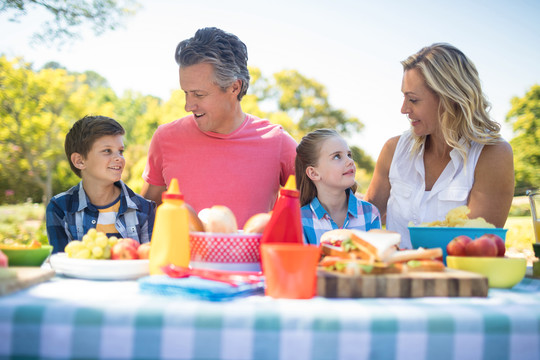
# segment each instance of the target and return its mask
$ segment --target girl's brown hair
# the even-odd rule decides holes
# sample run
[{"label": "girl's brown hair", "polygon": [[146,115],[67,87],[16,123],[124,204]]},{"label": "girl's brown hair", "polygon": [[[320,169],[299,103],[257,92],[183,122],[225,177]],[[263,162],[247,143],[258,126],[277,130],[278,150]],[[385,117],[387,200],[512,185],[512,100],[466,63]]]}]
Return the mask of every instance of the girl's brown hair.
[{"label": "girl's brown hair", "polygon": [[[333,137],[340,137],[339,133],[332,129],[319,129],[305,135],[300,142],[296,149],[295,169],[296,179],[296,186],[300,193],[300,200],[301,206],[308,204],[317,196],[317,189],[314,183],[306,174],[306,169],[311,166],[316,167],[318,163],[321,148],[324,141]],[[351,188],[354,194],[357,188],[356,182]]]}]

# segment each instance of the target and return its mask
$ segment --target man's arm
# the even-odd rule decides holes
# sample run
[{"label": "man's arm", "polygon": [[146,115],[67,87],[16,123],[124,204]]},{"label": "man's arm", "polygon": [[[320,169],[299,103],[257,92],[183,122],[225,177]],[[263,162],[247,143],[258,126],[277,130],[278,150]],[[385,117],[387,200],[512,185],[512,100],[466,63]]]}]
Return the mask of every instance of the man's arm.
[{"label": "man's arm", "polygon": [[153,201],[159,206],[162,202],[162,193],[167,190],[167,186],[157,186],[149,184],[145,182],[141,191],[141,195],[145,198]]}]

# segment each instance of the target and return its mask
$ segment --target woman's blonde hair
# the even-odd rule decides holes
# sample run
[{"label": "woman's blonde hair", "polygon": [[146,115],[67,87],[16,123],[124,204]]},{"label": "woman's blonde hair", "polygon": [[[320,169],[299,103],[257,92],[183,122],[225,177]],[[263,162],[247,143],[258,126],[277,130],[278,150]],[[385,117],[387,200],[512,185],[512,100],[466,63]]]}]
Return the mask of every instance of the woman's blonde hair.
[{"label": "woman's blonde hair", "polygon": [[[305,135],[300,142],[296,149],[295,169],[296,179],[296,186],[300,193],[300,200],[301,206],[308,204],[317,196],[317,189],[314,183],[306,174],[306,169],[310,166],[317,166],[323,142],[332,137],[341,137],[338,132],[332,129],[319,129]],[[357,188],[356,182],[351,188],[353,194],[356,192]]]},{"label": "woman's blonde hair", "polygon": [[[490,104],[482,91],[481,84],[475,65],[458,49],[450,44],[442,43],[436,43],[430,46],[425,47],[415,54],[402,61],[404,71],[418,69],[424,78],[428,88],[438,96],[439,104],[440,124],[443,136],[447,144],[458,151],[466,161],[467,157],[467,151],[471,141],[483,144],[493,144],[501,141],[500,125],[489,117]],[[415,143],[413,147],[413,153],[418,152],[426,137],[415,137]]]}]

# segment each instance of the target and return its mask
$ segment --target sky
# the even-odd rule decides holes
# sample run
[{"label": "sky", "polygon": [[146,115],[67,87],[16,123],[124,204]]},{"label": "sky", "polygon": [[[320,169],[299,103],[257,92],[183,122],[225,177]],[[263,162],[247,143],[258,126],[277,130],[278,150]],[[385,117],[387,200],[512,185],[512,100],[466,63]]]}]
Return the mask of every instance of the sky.
[{"label": "sky", "polygon": [[93,70],[105,77],[119,96],[127,89],[168,100],[172,91],[179,88],[177,65],[173,57],[177,42],[193,36],[198,28],[214,26],[235,34],[248,46],[248,65],[260,68],[265,78],[280,70],[293,69],[325,86],[332,106],[343,110],[350,116],[356,117],[365,125],[363,131],[348,139],[350,145],[358,145],[376,160],[386,139],[400,134],[410,126],[400,111],[403,98],[400,90],[403,70],[400,62],[423,47],[436,42],[447,42],[459,48],[473,61],[479,72],[484,92],[492,105],[491,116],[503,126],[503,136],[510,141],[513,132],[504,119],[511,107],[510,98],[524,96],[531,86],[540,83],[540,0],[457,0],[449,1],[427,0],[382,0],[378,1],[350,0],[317,1],[311,0],[280,0],[264,1],[248,0],[226,1],[140,0],[141,7],[134,16],[124,19],[123,26],[98,37],[89,30],[82,30],[82,40],[60,49],[49,45],[29,45],[30,36],[47,19],[42,11],[31,11],[17,23],[9,22],[6,14],[0,14],[0,53],[12,58],[20,55],[37,69],[50,61],[56,61],[71,71]]}]

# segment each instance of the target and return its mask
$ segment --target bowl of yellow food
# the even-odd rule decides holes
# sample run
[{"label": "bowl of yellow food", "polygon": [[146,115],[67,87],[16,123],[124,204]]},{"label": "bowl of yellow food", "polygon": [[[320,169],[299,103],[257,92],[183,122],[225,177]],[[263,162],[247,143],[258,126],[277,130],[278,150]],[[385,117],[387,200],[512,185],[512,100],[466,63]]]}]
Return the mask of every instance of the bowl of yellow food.
[{"label": "bowl of yellow food", "polygon": [[428,222],[417,225],[411,224],[408,226],[412,248],[433,248],[440,247],[443,251],[443,260],[446,265],[447,249],[447,245],[455,238],[459,236],[466,236],[473,240],[487,234],[493,234],[499,236],[505,243],[507,229],[497,228],[480,217],[471,219],[468,216],[470,212],[469,207],[465,205],[454,208],[447,213],[444,220]]},{"label": "bowl of yellow food", "polygon": [[51,245],[42,245],[37,242],[34,242],[29,245],[16,244],[6,245],[4,244],[0,245],[0,250],[8,257],[8,266],[41,266],[51,253],[53,248]]},{"label": "bowl of yellow food", "polygon": [[496,288],[511,288],[520,282],[525,276],[527,266],[525,258],[490,257],[449,256],[447,258],[447,266],[450,268],[477,273],[486,276],[488,280],[489,287]]}]

